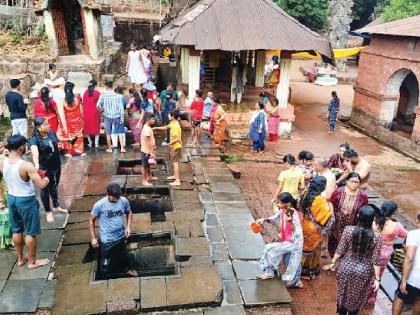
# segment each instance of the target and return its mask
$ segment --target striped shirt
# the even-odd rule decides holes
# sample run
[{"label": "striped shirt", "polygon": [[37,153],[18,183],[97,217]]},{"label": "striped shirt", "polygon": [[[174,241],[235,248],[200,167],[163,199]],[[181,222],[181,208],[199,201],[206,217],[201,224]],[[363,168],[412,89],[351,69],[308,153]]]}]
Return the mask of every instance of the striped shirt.
[{"label": "striped shirt", "polygon": [[119,118],[124,119],[124,109],[121,95],[118,94],[112,91],[106,91],[100,95],[99,99],[97,103],[97,107],[99,111],[103,112],[105,117],[111,119]]}]

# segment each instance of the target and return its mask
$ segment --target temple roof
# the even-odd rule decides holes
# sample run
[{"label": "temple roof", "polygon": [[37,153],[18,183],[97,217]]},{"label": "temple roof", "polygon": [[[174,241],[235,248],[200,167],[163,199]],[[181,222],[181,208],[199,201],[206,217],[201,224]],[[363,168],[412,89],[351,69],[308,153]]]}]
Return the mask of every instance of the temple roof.
[{"label": "temple roof", "polygon": [[233,51],[262,49],[266,50],[309,51],[316,51],[330,59],[332,55],[331,45],[328,40],[306,27],[290,16],[270,0],[201,0],[184,13],[161,29],[162,42],[180,45],[193,46],[198,50],[216,50]]},{"label": "temple roof", "polygon": [[394,21],[375,25],[370,24],[356,31],[358,33],[366,33],[387,35],[402,36],[420,37],[420,15],[408,18]]}]

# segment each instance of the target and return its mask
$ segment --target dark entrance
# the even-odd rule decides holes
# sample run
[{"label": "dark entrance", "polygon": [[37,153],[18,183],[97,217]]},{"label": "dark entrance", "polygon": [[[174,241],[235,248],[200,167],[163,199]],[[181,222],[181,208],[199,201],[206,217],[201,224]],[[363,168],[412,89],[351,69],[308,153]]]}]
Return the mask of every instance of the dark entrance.
[{"label": "dark entrance", "polygon": [[56,0],[52,2],[51,7],[54,24],[57,40],[57,44],[60,55],[66,55],[87,54],[88,52],[87,42],[85,36],[85,32],[84,15],[83,10],[77,0],[68,0],[64,1]]}]

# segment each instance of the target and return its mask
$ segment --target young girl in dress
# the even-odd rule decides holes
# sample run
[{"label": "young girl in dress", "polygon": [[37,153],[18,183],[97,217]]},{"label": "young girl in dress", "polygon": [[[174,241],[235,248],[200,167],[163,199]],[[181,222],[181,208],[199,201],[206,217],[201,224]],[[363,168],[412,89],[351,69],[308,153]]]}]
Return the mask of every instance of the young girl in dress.
[{"label": "young girl in dress", "polygon": [[135,42],[133,42],[130,47],[130,50],[128,54],[128,58],[126,68],[128,75],[128,81],[133,85],[133,89],[137,85],[142,85],[146,83],[148,78],[145,67],[143,62],[142,55]]},{"label": "young girl in dress", "polygon": [[278,233],[272,243],[266,244],[260,263],[263,274],[256,277],[263,280],[272,278],[278,273],[279,265],[283,261],[286,267],[286,271],[282,275],[282,279],[287,287],[303,287],[300,279],[301,271],[301,262],[303,243],[303,238],[300,215],[296,208],[296,201],[290,193],[285,192],[280,194],[278,207],[275,214],[268,218],[261,218],[255,222],[260,225],[266,222],[277,225]]}]

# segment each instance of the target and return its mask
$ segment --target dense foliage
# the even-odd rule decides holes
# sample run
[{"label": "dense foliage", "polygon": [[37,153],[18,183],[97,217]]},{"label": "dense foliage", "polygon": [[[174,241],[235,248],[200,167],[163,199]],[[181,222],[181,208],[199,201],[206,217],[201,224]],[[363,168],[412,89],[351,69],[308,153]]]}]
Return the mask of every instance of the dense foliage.
[{"label": "dense foliage", "polygon": [[382,12],[385,6],[389,4],[389,0],[354,0],[354,2],[352,14],[353,20],[351,24],[351,30],[359,29],[365,26],[378,17]]},{"label": "dense foliage", "polygon": [[382,16],[386,22],[392,21],[409,17],[413,16],[420,15],[420,0],[391,0],[389,4],[385,7]]},{"label": "dense foliage", "polygon": [[309,1],[305,0],[274,0],[278,5],[290,15],[309,28],[317,32],[325,30],[328,22],[328,15],[329,9],[328,0],[313,0]]}]

